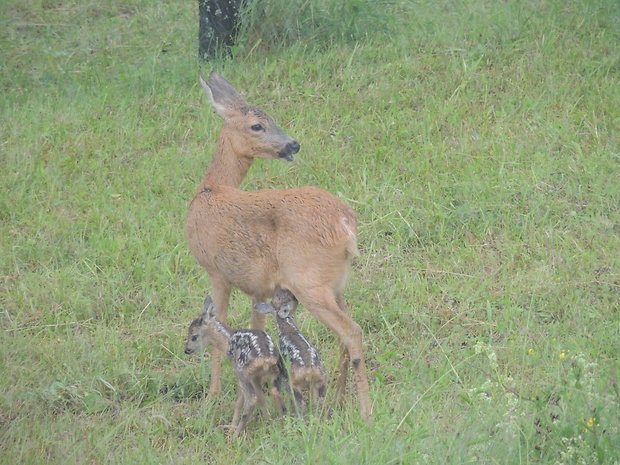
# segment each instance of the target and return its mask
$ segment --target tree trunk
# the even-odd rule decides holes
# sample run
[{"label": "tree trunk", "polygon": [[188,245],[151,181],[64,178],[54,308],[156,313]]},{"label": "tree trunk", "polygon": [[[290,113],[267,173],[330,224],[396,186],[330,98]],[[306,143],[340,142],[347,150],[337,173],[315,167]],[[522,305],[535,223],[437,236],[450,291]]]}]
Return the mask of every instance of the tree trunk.
[{"label": "tree trunk", "polygon": [[237,34],[239,25],[239,11],[245,0],[198,0],[199,8],[199,55],[204,60],[208,60],[215,57],[220,53],[229,53]]}]

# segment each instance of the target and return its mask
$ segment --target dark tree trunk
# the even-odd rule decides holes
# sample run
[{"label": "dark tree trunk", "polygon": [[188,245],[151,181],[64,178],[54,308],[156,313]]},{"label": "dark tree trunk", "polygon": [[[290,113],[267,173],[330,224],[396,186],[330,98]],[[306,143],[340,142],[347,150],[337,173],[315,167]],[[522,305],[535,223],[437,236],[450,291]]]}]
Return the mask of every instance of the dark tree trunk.
[{"label": "dark tree trunk", "polygon": [[208,60],[214,57],[219,53],[228,53],[235,40],[238,31],[239,13],[241,7],[245,0],[198,0],[199,8],[199,54],[202,59]]}]

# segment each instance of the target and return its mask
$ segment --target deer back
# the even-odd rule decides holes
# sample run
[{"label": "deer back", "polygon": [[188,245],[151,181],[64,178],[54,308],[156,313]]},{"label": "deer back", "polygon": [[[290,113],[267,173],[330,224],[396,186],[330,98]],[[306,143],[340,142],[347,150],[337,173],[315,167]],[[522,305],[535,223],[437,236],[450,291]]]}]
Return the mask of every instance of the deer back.
[{"label": "deer back", "polygon": [[278,358],[278,353],[271,337],[263,331],[259,330],[244,330],[236,330],[230,337],[227,351],[227,355],[233,363],[237,370],[245,370],[254,360],[264,358]]},{"label": "deer back", "polygon": [[263,190],[247,192],[227,186],[217,186],[200,191],[192,202],[186,224],[186,230],[190,248],[199,261],[208,271],[259,300],[266,300],[272,295],[276,285],[292,289],[336,282],[335,286],[343,286],[352,258],[357,255],[355,215],[348,205],[330,193],[314,187]]}]

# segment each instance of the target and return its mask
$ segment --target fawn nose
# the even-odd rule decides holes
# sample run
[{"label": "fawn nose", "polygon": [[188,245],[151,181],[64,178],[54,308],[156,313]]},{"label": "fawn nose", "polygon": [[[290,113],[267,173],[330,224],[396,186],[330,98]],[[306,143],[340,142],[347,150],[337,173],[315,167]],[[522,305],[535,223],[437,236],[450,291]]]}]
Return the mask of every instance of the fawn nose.
[{"label": "fawn nose", "polygon": [[189,348],[186,347],[184,351],[186,353],[184,354],[190,355],[193,351]]},{"label": "fawn nose", "polygon": [[293,141],[288,144],[287,143],[287,148],[289,152],[289,153],[294,154],[298,153],[300,149],[300,145],[297,141],[293,140]]}]

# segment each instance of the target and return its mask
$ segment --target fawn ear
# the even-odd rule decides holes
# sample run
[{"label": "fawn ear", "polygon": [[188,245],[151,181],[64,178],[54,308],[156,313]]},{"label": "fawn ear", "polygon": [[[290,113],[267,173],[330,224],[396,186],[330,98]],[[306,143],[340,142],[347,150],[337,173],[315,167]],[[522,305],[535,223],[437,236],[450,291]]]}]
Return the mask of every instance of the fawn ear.
[{"label": "fawn ear", "polygon": [[208,82],[200,75],[200,81],[212,104],[217,113],[225,119],[229,118],[237,114],[240,106],[246,105],[245,100],[227,80],[215,72],[211,72]]},{"label": "fawn ear", "polygon": [[265,315],[270,313],[274,311],[274,307],[271,303],[263,302],[259,302],[261,303],[257,303],[253,306],[253,310],[257,312],[258,313]]},{"label": "fawn ear", "polygon": [[201,321],[203,321],[215,318],[216,314],[216,311],[215,306],[212,299],[210,295],[207,295],[204,302],[201,317]]}]

